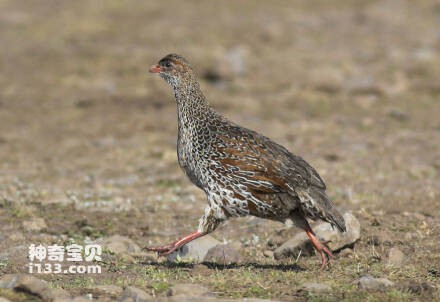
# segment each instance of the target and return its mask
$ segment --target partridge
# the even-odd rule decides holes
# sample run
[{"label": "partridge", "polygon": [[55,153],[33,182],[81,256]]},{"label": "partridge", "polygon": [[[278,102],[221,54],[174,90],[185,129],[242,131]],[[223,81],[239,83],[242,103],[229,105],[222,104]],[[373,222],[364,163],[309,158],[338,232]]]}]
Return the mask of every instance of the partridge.
[{"label": "partridge", "polygon": [[290,219],[298,227],[306,232],[316,250],[321,254],[323,268],[333,256],[329,248],[317,238],[307,219],[320,219],[329,223],[341,232],[347,231],[344,220],[326,193],[326,185],[315,169],[299,156],[293,154],[285,148],[259,133],[240,126],[230,121],[212,108],[202,92],[195,72],[186,59],[176,54],[169,54],[148,70],[152,73],[156,73],[172,87],[177,105],[178,125],[177,151],[179,164],[190,181],[205,192],[207,199],[207,204],[196,231],[170,244],[156,247],[146,247],[150,251],[155,251],[162,255],[170,254],[192,240],[212,232],[224,221],[231,217],[241,217],[249,215],[284,222]]}]

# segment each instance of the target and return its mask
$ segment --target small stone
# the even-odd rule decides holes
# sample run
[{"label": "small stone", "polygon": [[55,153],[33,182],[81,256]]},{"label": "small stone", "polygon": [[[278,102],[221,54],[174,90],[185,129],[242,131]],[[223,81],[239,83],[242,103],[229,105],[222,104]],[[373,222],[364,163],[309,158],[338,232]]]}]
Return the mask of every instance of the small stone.
[{"label": "small stone", "polygon": [[211,262],[216,263],[222,265],[226,265],[234,263],[238,263],[240,260],[240,253],[229,244],[220,244],[210,249],[209,250],[204,258],[205,263],[206,262]]},{"label": "small stone", "polygon": [[267,244],[269,248],[277,248],[283,244],[285,241],[286,243],[286,238],[278,234],[275,235],[270,237],[268,240]]},{"label": "small stone", "polygon": [[47,227],[46,223],[44,219],[39,217],[38,217],[31,218],[33,219],[23,221],[23,226],[26,231],[33,232],[33,231],[37,232],[47,228]]},{"label": "small stone", "polygon": [[123,262],[130,263],[136,263],[136,259],[131,255],[127,253],[121,253],[120,252],[119,257]]},{"label": "small stone", "polygon": [[45,301],[48,300],[52,300],[53,298],[51,290],[46,282],[29,275],[19,274],[15,275],[11,274],[3,276],[0,280],[0,288],[12,289],[31,294],[40,298]]},{"label": "small stone", "polygon": [[157,257],[153,255],[150,253],[142,252],[138,252],[140,253],[132,253],[130,254],[133,258],[138,260],[144,263],[148,262],[152,262],[157,260]]},{"label": "small stone", "polygon": [[104,248],[106,248],[116,254],[135,254],[141,252],[141,248],[132,240],[130,238],[118,235],[113,235],[113,236],[96,241]]},{"label": "small stone", "polygon": [[370,290],[380,290],[393,286],[394,284],[393,282],[386,278],[375,278],[369,275],[368,275],[361,277],[358,281],[358,287],[359,289]]},{"label": "small stone", "polygon": [[120,302],[145,302],[154,301],[154,298],[148,294],[144,291],[138,288],[133,286],[130,286],[125,288],[121,295],[119,299]]},{"label": "small stone", "polygon": [[328,245],[331,250],[336,251],[340,250],[345,247],[353,244],[360,239],[360,224],[356,217],[352,214],[350,212],[346,212],[343,216],[346,225],[347,231],[343,233],[339,232],[336,228],[334,228],[328,223],[322,223],[318,225],[315,229],[317,236],[322,239],[323,242],[328,242]]},{"label": "small stone", "polygon": [[342,257],[348,257],[352,255],[353,255],[353,249],[349,248],[345,248],[339,252],[339,256]]},{"label": "small stone", "polygon": [[399,290],[419,295],[425,293],[433,294],[436,290],[436,286],[430,283],[426,282],[421,282],[421,283],[413,281],[409,281],[402,284],[398,286]]},{"label": "small stone", "polygon": [[302,286],[302,290],[304,290],[308,292],[319,293],[326,293],[331,291],[331,287],[329,285],[321,283],[304,283]]},{"label": "small stone", "polygon": [[[89,302],[91,301],[90,297],[86,296],[80,296],[76,297],[71,300],[67,300],[67,301],[72,302]],[[65,302],[64,300],[63,302]]]},{"label": "small stone", "polygon": [[[158,301],[169,302],[233,302],[233,300],[229,300],[217,299],[216,297],[196,296],[191,296],[179,295],[177,296],[173,296],[169,297],[165,300],[160,300]],[[248,300],[244,300],[242,301],[246,301]]]},{"label": "small stone", "polygon": [[93,289],[106,294],[114,296],[119,296],[121,295],[123,291],[122,287],[114,285],[96,285],[98,286],[94,286]]},{"label": "small stone", "polygon": [[396,247],[392,247],[389,251],[387,261],[387,263],[394,266],[399,267],[401,266],[404,260],[405,256],[403,252]]},{"label": "small stone", "polygon": [[60,302],[69,300],[71,297],[70,293],[65,290],[66,289],[58,288],[52,288],[51,293],[53,301],[54,302]]},{"label": "small stone", "polygon": [[274,256],[274,252],[269,250],[267,250],[263,252],[263,255],[268,258],[273,258]]},{"label": "small stone", "polygon": [[[334,228],[327,222],[322,222],[313,228],[321,242],[328,242],[329,248],[333,251],[337,251],[353,244],[360,238],[360,223],[353,214],[347,212],[343,215],[346,225],[347,231],[343,233]],[[314,255],[314,250],[309,238],[304,232],[298,233],[297,234],[274,251],[274,256],[276,260],[289,257],[296,257],[300,251],[302,255]]]},{"label": "small stone", "polygon": [[222,243],[217,240],[209,235],[205,235],[186,244],[177,251],[167,256],[167,260],[172,262],[179,261],[185,261],[189,262],[200,263],[204,261],[206,255],[211,248]]},{"label": "small stone", "polygon": [[3,275],[0,280],[0,288],[5,289],[10,289],[14,288],[15,285],[18,278],[18,275],[14,274],[5,274],[7,275]]},{"label": "small stone", "polygon": [[177,284],[171,287],[171,295],[175,296],[179,295],[190,296],[210,296],[212,295],[207,288],[204,287],[200,285],[194,284]]},{"label": "small stone", "polygon": [[309,239],[305,233],[301,232],[296,234],[296,235],[283,244],[274,251],[274,258],[277,260],[290,257],[296,257],[300,254],[309,256],[313,255],[314,251],[313,247]]},{"label": "small stone", "polygon": [[192,272],[195,273],[202,274],[208,272],[210,270],[208,266],[204,264],[195,264],[193,267]]}]

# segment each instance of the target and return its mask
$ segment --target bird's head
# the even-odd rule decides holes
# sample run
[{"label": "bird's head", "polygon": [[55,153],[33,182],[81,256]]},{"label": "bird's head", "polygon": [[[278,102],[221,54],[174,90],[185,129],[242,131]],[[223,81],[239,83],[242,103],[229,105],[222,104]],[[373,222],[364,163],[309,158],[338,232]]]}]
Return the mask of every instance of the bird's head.
[{"label": "bird's head", "polygon": [[164,79],[172,86],[176,88],[182,84],[182,82],[188,82],[194,80],[194,74],[192,68],[186,60],[186,59],[179,55],[175,54],[169,54],[163,58],[156,64],[151,66],[149,70],[150,73],[156,73],[160,75]]}]

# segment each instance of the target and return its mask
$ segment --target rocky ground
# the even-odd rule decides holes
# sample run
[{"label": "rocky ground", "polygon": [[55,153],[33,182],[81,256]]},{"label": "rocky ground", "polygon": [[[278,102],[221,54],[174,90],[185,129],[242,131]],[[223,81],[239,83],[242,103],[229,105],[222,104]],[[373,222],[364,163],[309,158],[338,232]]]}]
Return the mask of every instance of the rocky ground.
[{"label": "rocky ground", "polygon": [[[0,301],[114,301],[211,301],[235,299],[289,301],[440,301],[440,181],[440,6],[438,1],[296,1],[288,5],[283,1],[248,2],[234,1],[215,5],[207,1],[23,1],[1,0],[0,5],[0,203]],[[201,76],[203,90],[215,107],[236,122],[265,134],[311,162],[326,181],[328,192],[340,209],[355,218],[350,238],[331,237],[336,257],[329,268],[320,272],[320,260],[297,230],[277,223],[248,217],[230,221],[210,236],[189,246],[169,261],[141,251],[142,246],[171,241],[195,228],[206,201],[203,193],[188,182],[178,166],[175,152],[176,116],[171,90],[163,81],[147,73],[147,67],[171,51],[186,55]],[[28,252],[30,244],[54,245],[97,243],[103,246],[101,274],[28,274]],[[321,236],[335,236],[326,226],[320,224]]]}]

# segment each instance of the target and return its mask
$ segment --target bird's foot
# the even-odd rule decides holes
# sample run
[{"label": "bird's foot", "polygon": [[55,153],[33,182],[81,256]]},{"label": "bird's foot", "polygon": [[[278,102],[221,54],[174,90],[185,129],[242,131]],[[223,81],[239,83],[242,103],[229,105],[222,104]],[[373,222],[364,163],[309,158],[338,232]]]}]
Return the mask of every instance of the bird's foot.
[{"label": "bird's foot", "polygon": [[158,256],[165,256],[170,254],[176,250],[181,247],[176,244],[179,241],[175,241],[175,242],[168,244],[160,246],[149,247],[145,247],[144,250],[156,252],[158,253]]},{"label": "bird's foot", "polygon": [[330,263],[329,261],[334,258],[334,255],[326,245],[322,245],[321,249],[318,249],[318,251],[321,255],[322,262],[321,269],[322,270]]},{"label": "bird's foot", "polygon": [[334,258],[334,256],[330,249],[326,246],[329,241],[323,243],[319,241],[316,237],[315,233],[313,232],[309,226],[305,230],[311,241],[316,250],[320,253],[322,261],[321,270],[322,270],[327,266],[329,265],[329,261]]},{"label": "bird's foot", "polygon": [[170,254],[177,250],[184,245],[189,242],[195,239],[204,235],[205,234],[197,231],[176,241],[172,243],[165,245],[161,246],[149,247],[145,247],[144,250],[156,252],[158,253],[158,256],[165,256]]}]

